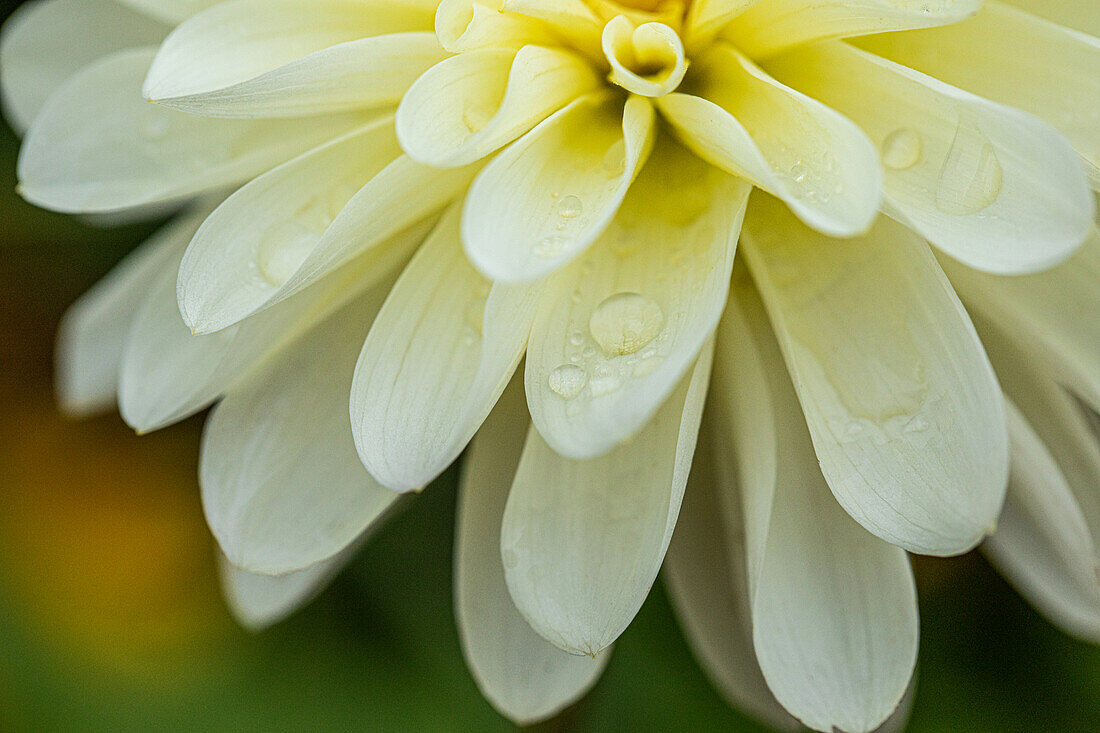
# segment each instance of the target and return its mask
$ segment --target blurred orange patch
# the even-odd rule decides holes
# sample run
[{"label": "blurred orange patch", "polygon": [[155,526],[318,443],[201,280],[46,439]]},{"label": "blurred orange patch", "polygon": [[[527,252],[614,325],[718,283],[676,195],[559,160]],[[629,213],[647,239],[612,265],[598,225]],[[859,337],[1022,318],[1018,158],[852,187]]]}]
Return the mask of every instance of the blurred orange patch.
[{"label": "blurred orange patch", "polygon": [[70,661],[104,664],[116,671],[155,674],[167,663],[189,657],[188,651],[206,648],[232,626],[224,610],[216,584],[212,542],[202,517],[196,480],[197,432],[193,424],[139,439],[114,416],[81,423],[66,421],[37,389],[38,397],[9,400],[0,419],[0,498],[0,577],[27,629],[64,655],[83,657]]}]

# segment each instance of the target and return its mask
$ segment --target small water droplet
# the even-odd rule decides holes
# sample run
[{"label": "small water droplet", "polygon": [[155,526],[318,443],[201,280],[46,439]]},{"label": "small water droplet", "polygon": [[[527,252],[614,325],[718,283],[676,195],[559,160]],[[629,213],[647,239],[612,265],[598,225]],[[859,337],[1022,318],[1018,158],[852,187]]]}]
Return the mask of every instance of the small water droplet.
[{"label": "small water droplet", "polygon": [[317,241],[317,235],[307,227],[292,220],[273,226],[265,235],[259,244],[256,255],[256,262],[259,273],[268,283],[276,287],[282,286],[296,271]]},{"label": "small water droplet", "polygon": [[936,191],[936,207],[944,213],[960,216],[973,215],[991,206],[999,195],[1003,184],[1003,170],[993,145],[974,123],[961,120],[950,149],[942,167]]},{"label": "small water droplet", "polygon": [[589,391],[593,397],[600,397],[611,393],[615,391],[621,386],[621,382],[619,378],[613,375],[598,377],[591,380],[589,384]]},{"label": "small water droplet", "polygon": [[562,364],[552,370],[548,378],[548,385],[554,393],[567,400],[572,399],[579,395],[584,388],[588,380],[586,370],[574,364]]},{"label": "small water droplet", "polygon": [[580,331],[576,331],[569,335],[569,343],[573,346],[578,347],[582,345],[584,340],[584,335]]},{"label": "small water droplet", "polygon": [[607,176],[612,178],[621,176],[625,169],[625,140],[619,139],[610,146],[605,153],[602,163],[602,169]]},{"label": "small water droplet", "polygon": [[864,429],[863,424],[858,421],[851,421],[847,426],[846,431],[849,436],[857,436],[863,433]]},{"label": "small water droplet", "polygon": [[923,147],[921,138],[915,131],[905,128],[894,131],[886,137],[881,146],[883,162],[889,168],[895,170],[905,170],[911,168],[921,160]]},{"label": "small water droplet", "polygon": [[549,259],[558,256],[562,251],[568,241],[565,237],[558,235],[551,235],[543,238],[534,246],[534,253],[537,257]]},{"label": "small water droplet", "polygon": [[616,356],[631,354],[643,348],[657,337],[664,323],[664,315],[659,305],[649,297],[633,292],[621,292],[607,298],[598,305],[590,317],[589,328],[593,337],[607,355]]},{"label": "small water droplet", "polygon": [[557,212],[560,217],[567,219],[571,219],[580,216],[583,211],[583,203],[580,198],[574,195],[568,195],[560,199],[557,205]]}]

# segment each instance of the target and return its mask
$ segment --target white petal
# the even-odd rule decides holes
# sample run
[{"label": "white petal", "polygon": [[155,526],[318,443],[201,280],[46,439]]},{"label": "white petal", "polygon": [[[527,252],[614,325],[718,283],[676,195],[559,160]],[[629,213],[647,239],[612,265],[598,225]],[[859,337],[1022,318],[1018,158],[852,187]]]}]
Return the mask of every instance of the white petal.
[{"label": "white petal", "polygon": [[445,56],[432,32],[421,31],[381,35],[351,41],[320,50],[251,79],[207,92],[199,92],[173,97],[157,97],[161,90],[147,86],[144,93],[157,103],[192,113],[217,117],[289,117],[326,114],[348,110],[397,103],[416,79]]},{"label": "white petal", "polygon": [[219,574],[223,593],[232,615],[244,627],[253,631],[260,631],[281,621],[314,599],[343,568],[363,543],[355,542],[339,555],[299,571],[277,576],[252,573],[236,567],[222,555],[218,556]]},{"label": "white petal", "polygon": [[4,113],[18,133],[25,131],[51,94],[80,69],[99,58],[129,47],[141,47],[160,42],[169,30],[164,24],[127,10],[113,0],[37,0],[22,4],[5,22],[0,37],[0,84],[3,90]]},{"label": "white petal", "polygon": [[209,524],[225,555],[236,567],[264,574],[281,574],[306,568],[338,553],[384,514],[399,496],[376,483],[358,460],[346,412],[357,351],[387,292],[389,283],[378,285],[315,328],[277,357],[233,386],[209,418],[204,429],[200,467],[203,505]]},{"label": "white petal", "polygon": [[397,132],[403,148],[414,160],[439,167],[449,167],[469,164],[494,151],[530,129],[554,111],[597,86],[599,80],[587,61],[570,51],[531,45],[516,51],[505,49],[480,49],[457,55],[436,65],[417,80],[402,100],[397,112]]},{"label": "white petal", "polygon": [[607,452],[642,429],[694,363],[698,351],[714,329],[725,305],[736,245],[751,186],[718,171],[667,139],[660,145],[629,192],[615,221],[595,246],[579,260],[551,278],[539,303],[526,359],[526,391],[534,424],[550,447],[567,458],[585,459]]},{"label": "white petal", "polygon": [[209,333],[232,325],[268,304],[316,247],[330,224],[361,186],[400,154],[389,115],[289,161],[248,183],[228,198],[200,227],[181,264],[177,287],[180,309],[185,322],[194,332]]},{"label": "white petal", "polygon": [[1094,540],[1080,508],[1055,459],[1018,410],[1009,405],[1009,433],[1012,440],[1012,467],[1008,496],[995,533],[983,545],[983,551],[1022,593],[1056,624],[1083,638],[1094,641],[1100,641],[1100,568]]},{"label": "white petal", "polygon": [[[175,292],[178,260],[172,262],[150,289],[143,304],[137,309],[122,364],[119,391],[120,410],[125,421],[142,433],[173,423],[203,409],[263,360],[294,342],[305,330],[359,294],[371,280],[363,276],[373,269],[374,261],[368,259],[361,264],[356,260],[312,288],[239,324],[210,335],[192,335],[179,314]],[[408,229],[384,245],[406,255],[422,241],[431,221]],[[392,264],[399,265],[403,258],[395,253]]]},{"label": "white petal", "polygon": [[1003,402],[998,384],[970,321],[926,244],[899,224],[882,219],[867,237],[848,241],[829,240],[800,226],[777,202],[760,197],[752,201],[741,245],[764,299],[795,383],[824,476],[840,504],[873,534],[916,553],[951,555],[971,549],[990,531],[1005,496],[1008,462]]},{"label": "white petal", "polygon": [[[753,647],[745,561],[744,530],[739,494],[729,472],[718,467],[719,460],[712,445],[716,437],[704,421],[677,525],[664,564],[664,577],[672,603],[692,651],[712,682],[731,704],[777,729],[795,731],[802,727],[776,701],[762,676]],[[727,446],[722,444],[723,460],[729,456]]]},{"label": "white petal", "polygon": [[1092,430],[1088,418],[1078,402],[1052,379],[1041,364],[1020,348],[1014,333],[987,322],[977,314],[975,318],[984,343],[1007,395],[1015,404],[1056,461],[1079,506],[1094,539],[1100,538],[1100,466],[1100,440]]},{"label": "white petal", "polygon": [[803,221],[823,233],[841,237],[853,236],[867,230],[876,216],[882,193],[882,171],[875,146],[859,128],[835,111],[771,78],[728,44],[718,44],[696,64],[699,82],[687,89],[698,94],[674,93],[657,100],[658,106],[687,146],[717,167],[743,177],[784,200]]},{"label": "white petal", "polygon": [[830,494],[817,464],[805,422],[762,307],[745,280],[735,281],[735,294],[719,328],[719,347],[713,391],[717,417],[730,433],[743,500],[754,647],[768,685],[780,703],[809,727],[822,731],[870,731],[893,714],[910,681],[916,657],[919,623],[913,579],[905,552],[870,535],[843,511]]},{"label": "white petal", "polygon": [[780,78],[850,117],[879,145],[886,168],[884,211],[923,235],[943,251],[978,269],[1003,274],[1034,272],[1066,259],[1093,229],[1094,202],[1080,160],[1068,142],[1049,125],[1025,113],[969,94],[922,74],[840,42],[830,42],[775,58],[766,68]]},{"label": "white petal", "polygon": [[977,12],[984,0],[937,0],[933,2],[913,2],[909,0],[860,0],[856,2],[823,2],[819,0],[762,0],[734,20],[725,32],[744,51],[755,59],[784,49],[825,39],[954,24]]},{"label": "white petal", "polygon": [[509,282],[528,282],[550,273],[582,253],[607,228],[652,147],[655,131],[653,109],[645,99],[632,96],[622,109],[620,125],[618,105],[605,94],[595,94],[575,101],[534,128],[491,161],[475,180],[466,199],[462,235],[470,260],[491,280]]},{"label": "white petal", "polygon": [[367,120],[361,115],[338,115],[306,120],[224,120],[203,118],[148,104],[141,96],[139,86],[156,49],[134,49],[113,54],[77,73],[52,96],[36,118],[21,148],[18,170],[21,194],[35,204],[65,212],[106,211],[174,199],[246,180]]},{"label": "white petal", "polygon": [[150,16],[172,24],[177,23],[222,1],[220,0],[116,0],[122,4],[131,7]]},{"label": "white petal", "polygon": [[534,630],[557,647],[575,654],[597,655],[624,631],[646,598],[662,562],[675,524],[693,456],[714,346],[708,342],[691,374],[685,377],[647,427],[629,443],[593,460],[575,461],[560,457],[531,428],[509,496],[501,529],[501,551],[508,588],[517,608]]},{"label": "white petal", "polygon": [[479,427],[508,382],[526,347],[539,288],[491,285],[466,262],[459,240],[460,206],[453,205],[398,280],[369,333],[357,363],[351,397],[352,426],[359,455],[372,475],[385,486],[398,491],[417,490],[431,481],[455,459]]},{"label": "white petal", "polygon": [[978,313],[1011,332],[1017,345],[1026,351],[1029,359],[1043,363],[1053,377],[1075,392],[1095,409],[1100,411],[1100,319],[1098,315],[1097,284],[1100,280],[1100,234],[1094,232],[1082,248],[1066,262],[1051,270],[1022,277],[998,277],[977,272],[941,257],[941,264],[970,311]]},{"label": "white petal", "polygon": [[514,379],[472,442],[464,460],[459,487],[455,547],[455,615],[464,656],[481,691],[494,707],[514,722],[525,725],[551,717],[584,694],[594,684],[610,657],[610,651],[594,659],[568,654],[537,635],[517,611],[507,590],[500,552],[500,526],[513,476],[520,459],[528,423],[521,385]]},{"label": "white petal", "polygon": [[1100,133],[1095,102],[1100,96],[1100,39],[1066,29],[1000,3],[990,0],[976,17],[964,23],[911,33],[867,37],[858,42],[864,48],[978,95],[1031,113],[1051,124],[1068,138],[1083,158],[1094,188],[1100,187]]},{"label": "white petal", "polygon": [[434,217],[450,200],[464,191],[477,170],[476,166],[462,168],[440,169],[420,164],[403,155],[388,165],[372,178],[349,200],[293,274],[271,297],[265,305],[272,305],[300,291],[337,268],[363,255],[409,227],[429,217]]},{"label": "white petal", "polygon": [[175,108],[211,116],[289,116],[324,113],[397,101],[417,76],[444,57],[432,33],[430,14],[379,0],[229,0],[184,22],[163,42],[144,82],[144,96]]},{"label": "white petal", "polygon": [[157,232],[78,299],[66,312],[59,327],[56,360],[56,381],[58,398],[64,410],[73,415],[88,415],[109,409],[115,405],[121,361],[136,310],[144,300],[150,287],[164,270],[177,260],[187,243],[210,210],[207,206],[181,216]]}]

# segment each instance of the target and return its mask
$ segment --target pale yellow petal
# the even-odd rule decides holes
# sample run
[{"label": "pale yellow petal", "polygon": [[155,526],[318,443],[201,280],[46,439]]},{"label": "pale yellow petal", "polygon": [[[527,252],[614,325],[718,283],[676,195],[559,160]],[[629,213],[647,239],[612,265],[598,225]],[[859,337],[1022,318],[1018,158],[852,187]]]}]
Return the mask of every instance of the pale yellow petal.
[{"label": "pale yellow petal", "polygon": [[981,98],[841,42],[827,42],[773,58],[766,68],[785,81],[853,119],[879,146],[886,172],[884,211],[922,234],[939,248],[973,267],[1005,275],[1037,271],[1062,261],[1078,247],[1093,227],[1093,199],[1081,162],[1068,142],[1049,125],[1030,115]]},{"label": "pale yellow petal", "polygon": [[607,452],[642,429],[679,382],[714,329],[725,304],[736,246],[750,186],[717,170],[668,140],[654,151],[608,231],[586,255],[551,278],[540,300],[526,360],[526,390],[533,421],[543,438],[558,454],[578,460]]},{"label": "pale yellow petal", "polygon": [[774,80],[729,44],[719,44],[696,63],[697,81],[682,93],[674,93],[655,101],[681,140],[700,156],[724,170],[744,177],[783,200],[805,223],[830,236],[852,236],[867,230],[877,214],[882,194],[882,172],[875,146],[855,124],[818,102]]},{"label": "pale yellow petal", "polygon": [[824,476],[840,504],[873,534],[911,551],[946,556],[970,550],[991,530],[1004,497],[1008,463],[1003,402],[998,384],[969,318],[926,244],[899,224],[883,219],[866,237],[844,241],[830,240],[799,225],[775,200],[753,196],[740,246],[759,287],[796,386]]},{"label": "pale yellow petal", "polygon": [[1100,97],[1100,39],[1067,29],[992,0],[988,0],[977,16],[963,23],[910,33],[889,34],[861,39],[858,44],[873,52],[981,96],[1029,112],[1051,124],[1069,139],[1083,159],[1094,187],[1100,187],[1100,114],[1096,102]]},{"label": "pale yellow petal", "polygon": [[608,226],[653,146],[655,131],[653,107],[644,98],[632,97],[622,106],[602,93],[582,98],[553,115],[493,159],[475,179],[467,196],[463,218],[463,242],[472,263],[491,279],[504,282],[529,282],[549,274],[585,251]]}]

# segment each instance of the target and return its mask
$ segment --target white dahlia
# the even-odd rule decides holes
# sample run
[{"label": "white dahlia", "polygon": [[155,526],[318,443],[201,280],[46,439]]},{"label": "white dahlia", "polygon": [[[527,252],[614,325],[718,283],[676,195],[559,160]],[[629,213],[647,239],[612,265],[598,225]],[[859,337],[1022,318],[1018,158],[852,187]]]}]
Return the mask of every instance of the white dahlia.
[{"label": "white dahlia", "polygon": [[403,494],[426,486],[466,448],[457,518],[455,604],[465,654],[481,689],[503,714],[522,722],[551,716],[591,686],[662,568],[698,659],[730,700],[777,726],[867,732],[891,717],[911,681],[919,622],[908,552],[950,556],[983,544],[995,563],[1045,614],[1076,635],[1100,641],[1100,448],[1085,405],[1100,409],[1100,247],[1090,186],[1100,189],[1100,3],[1086,0],[229,0],[40,0],[27,4],[4,29],[2,68],[9,119],[27,131],[17,173],[26,199],[57,211],[137,216],[185,204],[186,210],[70,309],[59,342],[59,392],[68,411],[86,414],[115,402],[137,431],[155,430],[219,402],[206,423],[199,476],[207,519],[225,555],[225,590],[243,622],[259,627],[286,614],[316,591]]}]

